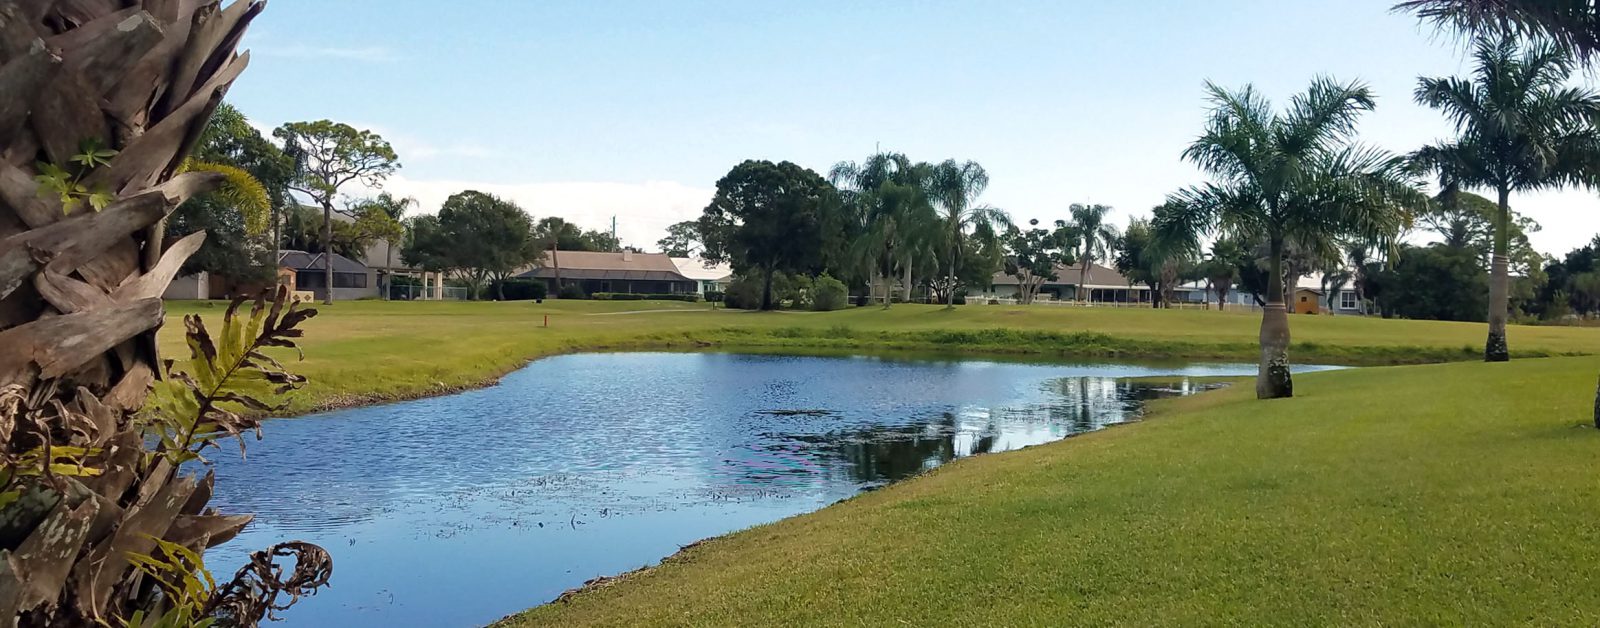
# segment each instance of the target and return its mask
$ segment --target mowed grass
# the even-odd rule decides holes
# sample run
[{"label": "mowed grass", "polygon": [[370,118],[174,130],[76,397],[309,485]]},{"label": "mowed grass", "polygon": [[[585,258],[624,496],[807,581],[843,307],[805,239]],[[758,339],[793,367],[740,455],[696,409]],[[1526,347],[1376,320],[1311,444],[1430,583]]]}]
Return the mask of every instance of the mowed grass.
[{"label": "mowed grass", "polygon": [[[653,568],[509,619],[506,625],[1381,625],[1597,625],[1600,610],[1600,433],[1588,425],[1599,358],[1550,358],[1499,364],[1470,363],[1372,368],[1298,376],[1296,398],[1261,402],[1245,386],[1156,404],[1149,420],[1016,452],[961,460],[923,476],[815,512],[703,542]],[[1324,333],[1339,334],[1351,323],[1332,321]]]},{"label": "mowed grass", "polygon": [[[900,349],[974,353],[1090,357],[1141,357],[1255,360],[1259,315],[1245,312],[973,305],[947,310],[939,306],[906,305],[854,308],[831,313],[730,311],[681,302],[552,301],[542,303],[345,301],[325,308],[305,326],[305,360],[289,366],[310,378],[310,385],[289,397],[288,415],[326,408],[437,394],[486,383],[536,357],[570,351],[641,348],[814,348],[864,351]],[[1356,364],[1416,363],[1476,359],[1487,328],[1481,324],[1321,316],[1294,316],[1292,360]],[[1509,337],[1513,352],[1522,355],[1600,354],[1600,329],[1512,326]],[[180,315],[197,313],[216,326],[227,304],[219,302],[171,302],[161,340],[165,357],[184,357]]]}]

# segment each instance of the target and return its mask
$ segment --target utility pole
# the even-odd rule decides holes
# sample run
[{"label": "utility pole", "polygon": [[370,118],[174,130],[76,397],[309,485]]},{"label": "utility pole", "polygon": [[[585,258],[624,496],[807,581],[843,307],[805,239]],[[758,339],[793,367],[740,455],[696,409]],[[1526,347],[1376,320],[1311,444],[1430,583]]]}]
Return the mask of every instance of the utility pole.
[{"label": "utility pole", "polygon": [[611,234],[613,241],[619,250],[621,247],[620,242],[617,238],[617,220],[614,214],[611,220]]}]

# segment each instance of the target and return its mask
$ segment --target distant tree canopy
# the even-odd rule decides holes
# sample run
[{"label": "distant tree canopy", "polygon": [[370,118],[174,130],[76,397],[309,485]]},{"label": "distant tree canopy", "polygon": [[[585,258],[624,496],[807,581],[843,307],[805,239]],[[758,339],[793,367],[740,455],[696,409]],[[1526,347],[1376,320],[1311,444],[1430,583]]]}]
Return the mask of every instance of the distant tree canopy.
[{"label": "distant tree canopy", "polygon": [[702,248],[698,221],[682,221],[668,227],[667,236],[658,241],[657,245],[666,254],[673,257],[691,257]]},{"label": "distant tree canopy", "polygon": [[285,209],[292,205],[287,186],[294,166],[287,156],[250,125],[244,115],[227,103],[222,103],[209,121],[189,162],[189,167],[223,172],[230,182],[223,190],[198,196],[182,204],[167,220],[167,235],[173,239],[202,230],[207,232],[206,240],[197,253],[186,261],[181,272],[187,274],[204,271],[238,281],[255,282],[271,279],[271,252],[276,248],[274,233]]},{"label": "distant tree canopy", "polygon": [[[333,216],[335,199],[347,185],[354,184],[376,187],[399,167],[398,157],[389,143],[377,134],[328,120],[310,122],[291,122],[278,127],[272,134],[283,142],[285,153],[294,161],[294,174],[289,183],[290,188],[308,196],[323,210],[322,248],[332,248],[334,221]],[[333,269],[331,264],[326,267],[326,285],[333,285]],[[327,290],[323,303],[332,305],[334,290]]]},{"label": "distant tree canopy", "polygon": [[748,160],[736,166],[718,182],[716,194],[697,224],[705,247],[704,257],[712,262],[728,261],[740,275],[758,274],[763,278],[762,309],[772,309],[772,276],[779,272],[811,274],[822,271],[825,258],[824,227],[838,204],[837,191],[817,173],[792,163]]},{"label": "distant tree canopy", "polygon": [[608,231],[592,230],[585,230],[559,216],[550,216],[538,220],[534,228],[538,238],[549,246],[554,245],[557,249],[565,251],[583,251],[614,252],[621,251],[623,247],[619,239]]},{"label": "distant tree canopy", "polygon": [[1406,318],[1481,322],[1486,320],[1488,297],[1488,272],[1477,251],[1470,247],[1439,243],[1426,246],[1402,246],[1393,269],[1378,269],[1368,281],[1368,292],[1385,315]]},{"label": "distant tree canopy", "polygon": [[1009,231],[1006,240],[1008,252],[1004,259],[1004,268],[1006,273],[1019,279],[1018,300],[1024,304],[1031,304],[1044,283],[1057,280],[1059,276],[1058,267],[1069,266],[1076,262],[1074,253],[1079,244],[1075,233],[1059,220],[1055,229],[1039,227],[1039,220],[1029,220],[1030,228],[1026,230],[1014,227]]},{"label": "distant tree canopy", "polygon": [[413,221],[403,258],[405,262],[431,271],[455,271],[468,281],[475,299],[490,280],[495,280],[497,288],[502,287],[505,279],[518,270],[537,261],[545,244],[537,235],[531,218],[515,203],[487,193],[469,190],[453,195],[446,200],[436,216],[422,216]]}]

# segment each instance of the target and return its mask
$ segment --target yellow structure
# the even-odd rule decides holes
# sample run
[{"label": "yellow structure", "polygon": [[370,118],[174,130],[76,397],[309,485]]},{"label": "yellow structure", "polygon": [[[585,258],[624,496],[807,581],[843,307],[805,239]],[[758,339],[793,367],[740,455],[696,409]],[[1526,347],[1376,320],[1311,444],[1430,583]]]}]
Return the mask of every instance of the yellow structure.
[{"label": "yellow structure", "polygon": [[1320,314],[1323,294],[1320,290],[1309,288],[1297,288],[1294,293],[1294,301],[1291,312],[1298,314]]}]

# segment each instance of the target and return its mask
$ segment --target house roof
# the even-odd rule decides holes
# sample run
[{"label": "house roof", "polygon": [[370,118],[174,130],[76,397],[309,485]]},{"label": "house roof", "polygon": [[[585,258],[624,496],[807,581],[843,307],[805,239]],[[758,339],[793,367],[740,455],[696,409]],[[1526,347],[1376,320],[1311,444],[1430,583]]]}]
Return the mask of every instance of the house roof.
[{"label": "house roof", "polygon": [[700,281],[721,281],[729,279],[732,275],[731,265],[724,263],[708,265],[704,260],[698,258],[674,257],[670,258],[676,266],[680,274],[689,279]]},{"label": "house roof", "polygon": [[[1121,274],[1112,268],[1092,263],[1084,279],[1085,288],[1128,288],[1130,282]],[[1057,280],[1046,282],[1042,285],[1057,286],[1078,285],[1080,266],[1068,266],[1056,265]],[[992,280],[995,285],[1018,285],[1020,282],[1015,276],[999,271]]]},{"label": "house roof", "polygon": [[[304,251],[292,250],[278,250],[278,265],[296,270],[325,270],[329,256],[321,253],[313,254]],[[333,271],[339,273],[355,273],[364,274],[369,269],[364,264],[335,253],[331,255]]]},{"label": "house roof", "polygon": [[552,278],[556,277],[556,264],[558,260],[561,279],[581,279],[659,281],[690,281],[666,254],[656,253],[567,251],[558,251],[553,255],[547,251],[538,266],[519,274],[520,277]]}]

